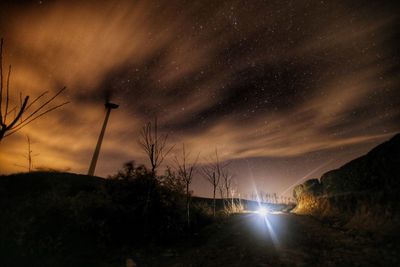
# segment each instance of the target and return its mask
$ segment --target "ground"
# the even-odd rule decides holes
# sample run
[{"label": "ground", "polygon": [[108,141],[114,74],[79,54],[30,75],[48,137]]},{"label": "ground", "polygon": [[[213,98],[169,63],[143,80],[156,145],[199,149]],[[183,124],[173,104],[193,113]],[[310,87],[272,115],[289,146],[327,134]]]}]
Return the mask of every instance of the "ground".
[{"label": "ground", "polygon": [[231,216],[222,222],[212,226],[205,230],[198,239],[198,243],[189,245],[184,244],[177,248],[170,248],[144,252],[132,251],[132,257],[136,262],[138,266],[183,266],[187,267],[214,266],[333,266],[399,266],[400,247],[396,238],[380,237],[374,235],[335,228],[320,222],[308,216],[303,216],[292,214],[269,214],[266,218],[254,213],[245,213]]}]

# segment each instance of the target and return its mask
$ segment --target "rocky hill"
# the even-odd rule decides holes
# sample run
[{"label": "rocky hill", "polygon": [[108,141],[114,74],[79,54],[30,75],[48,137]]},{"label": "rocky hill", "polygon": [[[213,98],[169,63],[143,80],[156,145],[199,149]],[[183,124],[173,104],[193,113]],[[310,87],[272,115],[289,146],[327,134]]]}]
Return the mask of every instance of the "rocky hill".
[{"label": "rocky hill", "polygon": [[295,212],[301,214],[310,214],[319,218],[335,222],[346,227],[360,227],[375,231],[379,230],[386,231],[398,227],[400,219],[400,207],[398,195],[400,192],[400,134],[397,134],[388,141],[379,145],[373,149],[367,154],[356,159],[335,170],[330,171],[322,175],[321,179],[311,179],[295,187],[293,193],[298,203]]}]

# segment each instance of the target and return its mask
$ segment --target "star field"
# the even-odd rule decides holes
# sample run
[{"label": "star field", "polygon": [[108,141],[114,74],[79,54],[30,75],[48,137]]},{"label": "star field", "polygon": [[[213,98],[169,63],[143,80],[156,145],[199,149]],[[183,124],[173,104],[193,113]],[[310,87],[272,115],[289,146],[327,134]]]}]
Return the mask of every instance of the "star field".
[{"label": "star field", "polygon": [[[145,161],[137,145],[138,132],[145,122],[157,116],[161,131],[169,134],[171,143],[185,143],[191,151],[200,152],[204,160],[217,146],[224,160],[231,160],[241,191],[250,191],[253,183],[264,186],[275,192],[282,192],[307,173],[316,177],[322,173],[366,152],[375,145],[389,138],[399,131],[399,52],[398,47],[399,5],[386,1],[203,1],[108,1],[97,3],[90,1],[3,1],[0,5],[0,34],[6,41],[5,64],[13,64],[12,88],[35,96],[44,89],[55,90],[65,85],[69,89],[64,97],[72,102],[67,107],[52,114],[0,145],[0,172],[21,171],[14,165],[23,161],[25,135],[29,134],[41,156],[36,159],[37,165],[85,173],[104,115],[103,104],[106,97],[119,104],[121,108],[112,113],[100,158],[97,174],[104,176],[116,172],[123,162],[133,159],[139,162]],[[199,177],[195,183],[195,193],[208,195],[207,184]]]}]

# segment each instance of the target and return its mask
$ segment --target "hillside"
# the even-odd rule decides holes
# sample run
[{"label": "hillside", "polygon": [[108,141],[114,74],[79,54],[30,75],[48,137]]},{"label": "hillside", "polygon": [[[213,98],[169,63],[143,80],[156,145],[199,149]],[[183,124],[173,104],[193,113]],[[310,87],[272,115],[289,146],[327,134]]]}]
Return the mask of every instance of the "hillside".
[{"label": "hillside", "polygon": [[[188,247],[199,242],[203,243],[205,239],[196,240],[205,227],[217,223],[226,216],[218,217],[217,221],[211,217],[213,199],[193,197],[191,207],[191,226],[187,228],[185,212],[185,198],[182,192],[163,186],[158,180],[150,179],[145,175],[139,174],[132,180],[107,179],[70,173],[44,172],[31,172],[0,177],[0,260],[0,266],[119,266],[129,254],[141,262],[164,261],[165,257],[158,255],[160,250],[164,253],[172,248],[180,249],[185,254]],[[234,203],[249,210],[256,210],[259,205],[256,201],[233,199]],[[217,199],[217,214],[222,214],[226,205],[232,201]],[[279,204],[269,204],[270,210],[281,210],[288,206]],[[155,262],[153,266],[160,266]]]},{"label": "hillside", "polygon": [[[0,266],[116,266],[113,262],[124,262],[124,249],[139,247],[144,250],[146,246],[154,247],[165,242],[172,244],[199,230],[210,222],[206,208],[193,205],[192,212],[192,224],[189,230],[186,226],[184,197],[181,193],[161,185],[158,181],[143,175],[131,180],[108,180],[96,177],[66,173],[33,172],[0,177]],[[107,253],[113,251],[112,255]]]},{"label": "hillside", "polygon": [[365,155],[353,160],[339,168],[328,172],[322,175],[320,179],[311,179],[302,184],[295,187],[293,193],[298,202],[295,212],[302,214],[310,214],[322,219],[336,221],[337,224],[349,227],[360,227],[371,230],[380,231],[386,231],[393,228],[396,228],[400,219],[400,206],[398,200],[398,195],[400,188],[400,134],[397,134],[388,141],[377,146]]}]

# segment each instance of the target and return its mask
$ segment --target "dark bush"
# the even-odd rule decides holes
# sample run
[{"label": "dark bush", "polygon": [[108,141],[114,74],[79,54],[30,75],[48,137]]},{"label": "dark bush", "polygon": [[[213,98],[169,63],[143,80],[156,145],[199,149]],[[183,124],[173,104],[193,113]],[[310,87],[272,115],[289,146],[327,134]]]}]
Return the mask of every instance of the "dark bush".
[{"label": "dark bush", "polygon": [[116,175],[107,179],[64,173],[34,173],[5,176],[0,176],[0,207],[2,211],[0,215],[0,262],[10,266],[20,266],[26,264],[33,267],[37,261],[39,266],[90,266],[94,264],[73,261],[77,259],[101,258],[108,250],[166,241],[172,242],[209,222],[202,210],[193,208],[193,229],[187,229],[185,214],[185,198],[177,183],[173,183],[174,175],[171,171],[160,177],[153,177],[144,166],[127,165]]}]

